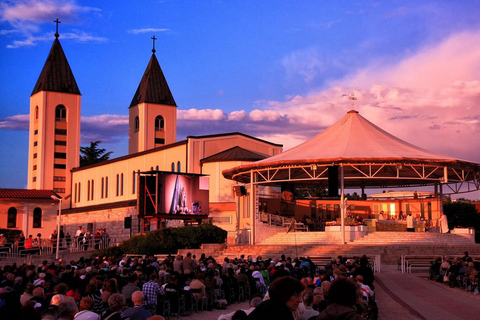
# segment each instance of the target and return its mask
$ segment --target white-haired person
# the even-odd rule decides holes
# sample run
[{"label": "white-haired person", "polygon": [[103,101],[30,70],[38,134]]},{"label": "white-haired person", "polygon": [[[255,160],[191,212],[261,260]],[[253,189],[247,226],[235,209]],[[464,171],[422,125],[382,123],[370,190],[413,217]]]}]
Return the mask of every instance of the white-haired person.
[{"label": "white-haired person", "polygon": [[147,310],[143,308],[145,300],[142,291],[136,291],[132,293],[132,301],[134,305],[132,308],[127,309],[123,312],[123,316],[127,317],[131,320],[145,320],[151,317],[151,313]]}]

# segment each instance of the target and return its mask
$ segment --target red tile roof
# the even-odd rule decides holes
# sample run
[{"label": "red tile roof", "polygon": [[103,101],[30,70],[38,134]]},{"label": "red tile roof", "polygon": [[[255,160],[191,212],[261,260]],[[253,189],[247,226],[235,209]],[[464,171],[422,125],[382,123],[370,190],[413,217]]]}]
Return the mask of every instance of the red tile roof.
[{"label": "red tile roof", "polygon": [[237,161],[256,161],[264,159],[268,157],[268,155],[261,154],[256,152],[236,146],[231,148],[203,159],[201,161],[202,163],[213,162]]},{"label": "red tile roof", "polygon": [[61,197],[51,190],[41,190],[19,189],[0,189],[0,198],[8,198],[31,199],[50,199],[52,195],[56,197]]}]

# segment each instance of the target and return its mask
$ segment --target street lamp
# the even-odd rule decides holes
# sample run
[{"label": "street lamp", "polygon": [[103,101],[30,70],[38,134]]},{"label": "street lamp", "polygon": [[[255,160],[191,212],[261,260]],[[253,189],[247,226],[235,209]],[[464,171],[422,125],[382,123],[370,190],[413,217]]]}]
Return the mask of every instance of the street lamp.
[{"label": "street lamp", "polygon": [[64,200],[68,199],[71,195],[65,196],[67,197],[62,198],[56,195],[51,195],[51,198],[56,201],[58,201],[58,207],[57,226],[57,233],[56,252],[56,258],[54,259],[58,260],[59,258],[59,254],[60,236],[61,214],[62,206],[62,200]]},{"label": "street lamp", "polygon": [[59,258],[59,252],[60,234],[60,229],[61,217],[62,201],[63,199],[54,195],[51,195],[51,198],[54,200],[58,201],[58,207],[57,226],[56,254],[56,258],[54,259],[58,260]]}]

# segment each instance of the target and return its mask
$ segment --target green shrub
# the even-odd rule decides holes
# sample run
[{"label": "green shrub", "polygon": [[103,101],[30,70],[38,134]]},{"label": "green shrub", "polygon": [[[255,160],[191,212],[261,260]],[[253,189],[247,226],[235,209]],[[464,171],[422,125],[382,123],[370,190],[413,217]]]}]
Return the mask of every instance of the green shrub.
[{"label": "green shrub", "polygon": [[149,255],[163,253],[176,253],[178,249],[189,248],[199,248],[204,243],[224,243],[227,236],[227,232],[221,228],[208,224],[202,224],[196,227],[165,228],[147,233],[143,235],[135,236],[123,242],[119,246],[123,253],[140,254]]},{"label": "green shrub", "polygon": [[7,229],[1,229],[0,227],[0,234],[4,234],[7,240],[7,242],[12,242],[12,243],[17,240],[18,240],[19,236],[22,231],[21,230]]}]

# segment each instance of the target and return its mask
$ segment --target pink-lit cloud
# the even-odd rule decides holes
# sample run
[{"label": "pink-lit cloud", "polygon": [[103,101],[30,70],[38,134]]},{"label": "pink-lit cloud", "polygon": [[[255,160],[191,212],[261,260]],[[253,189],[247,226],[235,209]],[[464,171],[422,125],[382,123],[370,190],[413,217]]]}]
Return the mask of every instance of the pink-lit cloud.
[{"label": "pink-lit cloud", "polygon": [[[33,46],[42,41],[51,41],[51,34],[47,36],[38,34],[40,29],[39,25],[43,23],[52,23],[54,19],[61,17],[62,22],[82,22],[81,15],[95,13],[99,15],[101,11],[99,8],[78,5],[76,1],[70,0],[19,0],[17,1],[5,1],[0,4],[0,21],[4,21],[10,23],[11,29],[0,30],[0,33],[6,35],[19,35],[22,39],[13,39],[12,43],[7,45],[7,48],[17,48],[27,46]],[[82,42],[104,42],[107,38],[94,36],[81,31],[66,33],[62,33],[62,38],[69,39],[75,39]]]},{"label": "pink-lit cloud", "polygon": [[[240,110],[227,113],[219,109],[198,109],[178,110],[177,138],[181,139],[189,135],[202,135],[238,131],[270,141],[284,145],[284,149],[288,149],[315,135],[340,119],[352,108],[358,110],[362,116],[388,132],[406,141],[437,153],[473,161],[480,162],[480,42],[480,30],[454,34],[442,41],[426,47],[394,64],[386,65],[376,63],[351,73],[348,77],[332,82],[324,89],[311,90],[309,94],[289,96],[280,101],[252,101],[253,111]],[[128,136],[128,116],[103,115],[82,118],[82,137],[89,137],[90,141],[103,140],[113,141]],[[28,116],[16,116],[0,120],[0,129],[28,129]],[[353,91],[357,100],[353,101],[348,98]]]}]

